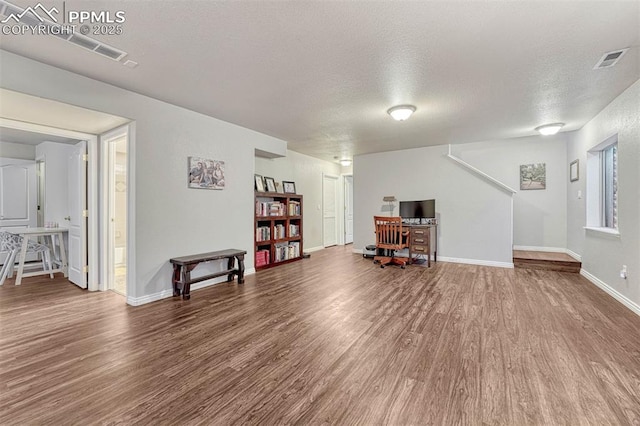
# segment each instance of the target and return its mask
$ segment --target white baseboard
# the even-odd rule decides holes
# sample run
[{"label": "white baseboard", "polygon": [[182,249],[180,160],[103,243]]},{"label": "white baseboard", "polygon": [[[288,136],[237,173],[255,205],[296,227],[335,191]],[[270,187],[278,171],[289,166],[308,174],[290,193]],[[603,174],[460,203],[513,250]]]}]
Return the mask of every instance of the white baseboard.
[{"label": "white baseboard", "polygon": [[502,262],[471,259],[457,258],[438,256],[438,262],[459,263],[464,264],[479,265],[484,266],[506,268],[513,269],[514,267],[513,263],[509,262]]},{"label": "white baseboard", "polygon": [[[135,297],[127,296],[127,304],[134,306],[138,306],[163,299],[173,297],[173,288],[167,290],[163,290],[159,292],[140,297]],[[190,291],[196,290],[214,285],[225,282],[227,282],[225,277],[220,277],[221,279],[216,278],[191,285]],[[255,268],[247,268],[244,274],[245,276],[255,274]]]},{"label": "white baseboard", "polygon": [[530,246],[513,245],[513,250],[530,251],[551,252],[560,252],[564,253],[566,250],[565,248],[555,247]]},{"label": "white baseboard", "polygon": [[566,249],[565,253],[572,257],[576,260],[581,262],[582,260],[581,255],[578,254],[569,249]]},{"label": "white baseboard", "polygon": [[580,262],[582,257],[578,254],[566,248],[554,247],[527,246],[514,245],[513,250],[529,251],[550,252],[558,252],[567,254]]},{"label": "white baseboard", "polygon": [[579,273],[592,283],[604,291],[636,314],[640,316],[640,306],[595,276],[584,269],[581,269]]},{"label": "white baseboard", "polygon": [[306,248],[302,251],[309,253],[311,253],[317,251],[322,250],[325,248],[322,246],[318,246],[310,248]]},{"label": "white baseboard", "polygon": [[166,298],[173,297],[173,289],[165,290],[160,292],[140,297],[127,296],[126,300],[128,305],[134,306],[138,306],[160,300]]}]

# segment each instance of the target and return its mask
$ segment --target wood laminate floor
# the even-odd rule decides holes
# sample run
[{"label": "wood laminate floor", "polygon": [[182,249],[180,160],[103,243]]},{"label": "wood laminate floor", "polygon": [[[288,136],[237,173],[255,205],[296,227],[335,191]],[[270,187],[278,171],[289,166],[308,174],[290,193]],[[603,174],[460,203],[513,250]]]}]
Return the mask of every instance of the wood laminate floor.
[{"label": "wood laminate floor", "polygon": [[244,286],[226,283],[192,292],[192,300],[168,299],[135,308],[125,305],[124,298],[114,293],[88,293],[61,279],[31,278],[17,288],[10,279],[0,290],[0,425],[64,424],[219,425],[236,424],[300,424],[419,425],[640,424],[640,318],[577,274],[439,263],[430,268],[416,266],[380,268],[360,255],[352,255],[350,246],[322,250],[306,260],[263,271],[247,277]]}]

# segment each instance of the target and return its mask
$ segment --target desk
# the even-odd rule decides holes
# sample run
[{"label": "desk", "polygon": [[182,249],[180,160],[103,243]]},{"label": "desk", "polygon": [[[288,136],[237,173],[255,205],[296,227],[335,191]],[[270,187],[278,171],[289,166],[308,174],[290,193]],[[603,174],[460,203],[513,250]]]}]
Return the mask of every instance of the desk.
[{"label": "desk", "polygon": [[426,255],[427,262],[427,266],[430,267],[431,259],[431,241],[434,240],[433,261],[437,262],[437,222],[433,221],[429,224],[403,224],[403,228],[408,228],[408,241],[410,262],[413,263],[417,255]]},{"label": "desk", "polygon": [[[15,285],[20,285],[23,277],[28,277],[40,275],[47,275],[50,273],[63,272],[65,277],[67,277],[67,259],[63,236],[66,233],[68,233],[68,229],[64,228],[48,228],[41,227],[37,228],[5,229],[9,232],[22,237],[22,244],[19,259],[19,265]],[[48,271],[39,271],[24,273],[24,264],[26,257],[28,242],[28,238],[40,236],[57,236],[60,244],[60,257],[61,263],[59,268]]]}]

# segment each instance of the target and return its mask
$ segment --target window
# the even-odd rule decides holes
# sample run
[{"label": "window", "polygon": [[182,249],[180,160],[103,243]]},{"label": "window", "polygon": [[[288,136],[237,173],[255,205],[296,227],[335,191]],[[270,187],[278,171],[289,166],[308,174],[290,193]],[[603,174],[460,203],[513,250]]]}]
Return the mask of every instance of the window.
[{"label": "window", "polygon": [[618,229],[617,217],[618,207],[618,201],[617,166],[617,142],[610,145],[601,151],[602,189],[602,220],[601,227]]},{"label": "window", "polygon": [[614,135],[587,152],[587,180],[586,184],[587,202],[587,229],[618,235],[618,177],[619,173],[618,164],[618,137]]}]

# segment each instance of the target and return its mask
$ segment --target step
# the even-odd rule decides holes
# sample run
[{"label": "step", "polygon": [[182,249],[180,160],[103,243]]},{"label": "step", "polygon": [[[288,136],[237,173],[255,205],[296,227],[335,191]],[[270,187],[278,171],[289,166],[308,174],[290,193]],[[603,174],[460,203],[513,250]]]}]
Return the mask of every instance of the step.
[{"label": "step", "polygon": [[565,253],[557,252],[547,252],[531,251],[513,250],[513,259],[514,267],[518,268],[555,271],[564,272],[579,273],[581,268],[581,262],[577,260]]}]

